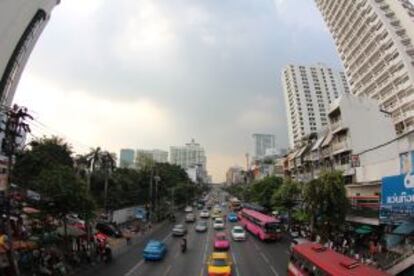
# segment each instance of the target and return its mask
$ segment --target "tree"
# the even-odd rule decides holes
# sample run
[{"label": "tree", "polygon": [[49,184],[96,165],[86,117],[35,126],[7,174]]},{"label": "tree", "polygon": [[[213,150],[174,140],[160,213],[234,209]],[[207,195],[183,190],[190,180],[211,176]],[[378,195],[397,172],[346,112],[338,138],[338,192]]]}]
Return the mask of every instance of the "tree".
[{"label": "tree", "polygon": [[336,171],[331,172],[323,172],[319,179],[312,181],[305,186],[304,201],[306,209],[311,217],[312,225],[323,240],[329,239],[339,231],[340,231],[345,221],[346,212],[348,207],[348,201],[346,194],[342,172]]},{"label": "tree", "polygon": [[272,202],[275,206],[280,207],[288,211],[288,223],[289,221],[288,227],[290,230],[292,214],[292,209],[297,205],[300,196],[301,190],[298,183],[287,178],[283,183],[278,189],[274,191],[272,198]]},{"label": "tree", "polygon": [[272,196],[275,190],[276,190],[282,185],[283,181],[283,179],[279,177],[271,176],[272,177],[267,177],[262,180],[253,183],[249,192],[250,196],[247,197],[249,197],[249,201],[252,201],[268,209],[272,209]]},{"label": "tree", "polygon": [[39,175],[43,170],[47,170],[57,165],[66,166],[72,168],[74,163],[71,156],[72,152],[71,146],[61,139],[53,135],[51,138],[44,137],[31,141],[26,149],[17,153],[16,156],[16,161],[14,166],[13,175],[14,183],[22,187],[37,190],[41,188],[36,180]]},{"label": "tree", "polygon": [[115,155],[105,151],[106,152],[102,152],[100,163],[101,167],[99,168],[103,171],[104,175],[104,206],[106,211],[108,210],[107,205],[108,188],[108,184],[109,178],[114,170],[115,168],[116,163],[116,159]]}]

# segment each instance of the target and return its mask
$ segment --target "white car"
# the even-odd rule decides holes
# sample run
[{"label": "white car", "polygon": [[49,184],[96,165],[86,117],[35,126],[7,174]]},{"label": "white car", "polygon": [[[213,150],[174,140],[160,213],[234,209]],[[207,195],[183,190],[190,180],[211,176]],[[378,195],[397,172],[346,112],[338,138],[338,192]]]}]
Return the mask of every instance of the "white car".
[{"label": "white car", "polygon": [[187,206],[185,209],[186,214],[187,213],[189,213],[193,212],[193,208],[191,206]]},{"label": "white car", "polygon": [[235,241],[239,241],[246,240],[246,233],[244,229],[240,226],[234,226],[231,231],[231,235],[233,240]]},{"label": "white car", "polygon": [[216,230],[224,229],[225,228],[225,224],[223,219],[221,218],[215,218],[214,222],[213,223],[213,228]]},{"label": "white car", "polygon": [[209,218],[210,216],[209,211],[207,210],[202,210],[200,213],[200,218]]}]

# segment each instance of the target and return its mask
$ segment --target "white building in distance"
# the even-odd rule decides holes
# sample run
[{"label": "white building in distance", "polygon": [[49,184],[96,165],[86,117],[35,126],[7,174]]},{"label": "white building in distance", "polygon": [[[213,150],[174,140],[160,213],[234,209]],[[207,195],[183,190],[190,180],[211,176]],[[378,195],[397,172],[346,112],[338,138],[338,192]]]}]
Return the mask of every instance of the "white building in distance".
[{"label": "white building in distance", "polygon": [[3,105],[11,105],[17,85],[19,81],[25,65],[34,46],[47,23],[51,15],[52,10],[61,0],[2,0],[0,3],[0,103]]},{"label": "white building in distance", "polygon": [[163,163],[167,163],[168,161],[168,153],[169,152],[158,149],[147,150],[143,149],[137,149],[135,153],[135,166],[139,169],[146,165],[149,165],[146,163],[150,162]]},{"label": "white building in distance", "polygon": [[170,163],[178,165],[184,169],[189,168],[195,166],[201,166],[205,171],[206,167],[207,158],[206,157],[204,148],[198,143],[197,144],[193,138],[190,143],[185,144],[185,146],[174,146],[170,147]]},{"label": "white building in distance", "polygon": [[291,148],[299,147],[303,138],[310,134],[321,131],[327,124],[327,115],[329,104],[342,95],[349,92],[348,84],[344,73],[337,71],[322,64],[318,64],[313,66],[297,65],[288,65],[283,69],[282,76],[282,83],[285,101],[287,115],[289,139],[289,143]]},{"label": "white building in distance", "polygon": [[254,140],[254,154],[253,159],[259,159],[266,155],[266,150],[270,149],[275,148],[275,135],[271,134],[260,134],[256,133],[252,135],[252,136]]},{"label": "white building in distance", "polygon": [[407,0],[376,0],[354,1],[324,0],[315,0],[334,39],[340,57],[343,62],[352,93],[359,96],[366,96],[376,99],[382,108],[392,114],[393,121],[397,134],[402,134],[414,129],[414,6]]}]

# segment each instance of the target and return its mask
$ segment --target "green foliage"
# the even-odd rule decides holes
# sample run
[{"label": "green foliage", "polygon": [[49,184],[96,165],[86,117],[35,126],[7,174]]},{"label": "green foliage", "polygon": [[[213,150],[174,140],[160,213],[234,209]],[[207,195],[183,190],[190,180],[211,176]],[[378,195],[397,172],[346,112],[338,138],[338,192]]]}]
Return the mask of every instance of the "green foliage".
[{"label": "green foliage", "polygon": [[260,205],[270,209],[272,206],[272,196],[275,190],[276,190],[282,185],[283,181],[283,179],[278,177],[270,176],[272,177],[267,177],[262,180],[256,182],[251,186],[251,190],[248,195],[249,201],[254,202]]},{"label": "green foliage", "polygon": [[16,155],[16,161],[13,170],[13,182],[19,186],[39,190],[40,188],[36,180],[43,170],[48,170],[58,165],[73,167],[73,161],[71,155],[72,153],[71,146],[58,137],[54,137],[48,138],[44,137],[30,142],[29,147]]},{"label": "green foliage", "polygon": [[311,219],[311,223],[319,234],[325,239],[329,238],[342,228],[342,226],[345,221],[346,212],[348,207],[348,201],[344,184],[344,180],[341,172],[337,171],[332,172],[326,172],[321,175],[319,179],[314,180],[305,185],[304,198],[305,207]]},{"label": "green foliage", "polygon": [[71,146],[61,139],[57,137],[48,138],[44,137],[43,138],[32,141],[27,149],[17,154],[13,172],[13,182],[22,187],[34,190],[40,193],[42,196],[47,198],[47,204],[42,206],[45,211],[60,216],[71,212],[75,212],[81,214],[85,217],[91,217],[95,206],[94,202],[88,194],[86,188],[85,182],[79,179],[74,168],[74,162],[71,156]]},{"label": "green foliage", "polygon": [[297,205],[300,195],[301,192],[300,187],[298,183],[289,179],[286,179],[283,183],[279,188],[280,189],[275,190],[272,197],[272,202],[274,206],[281,207],[285,209],[286,210],[290,210]]}]

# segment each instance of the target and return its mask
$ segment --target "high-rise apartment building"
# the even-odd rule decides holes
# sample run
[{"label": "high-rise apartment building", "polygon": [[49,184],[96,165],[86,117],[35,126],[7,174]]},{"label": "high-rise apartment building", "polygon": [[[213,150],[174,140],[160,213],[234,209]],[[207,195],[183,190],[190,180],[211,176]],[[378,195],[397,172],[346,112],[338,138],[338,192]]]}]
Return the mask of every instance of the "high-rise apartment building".
[{"label": "high-rise apartment building", "polygon": [[195,166],[201,166],[205,171],[207,161],[204,149],[199,143],[196,143],[193,138],[190,143],[185,144],[185,146],[178,147],[174,146],[170,147],[170,163],[178,165],[184,169],[189,168]]},{"label": "high-rise apartment building", "polygon": [[120,156],[119,160],[120,160],[119,166],[122,168],[132,168],[134,164],[134,156],[135,154],[133,149],[121,149],[120,152]]},{"label": "high-rise apartment building", "polygon": [[0,104],[7,105],[11,105],[17,85],[26,63],[33,48],[37,40],[47,23],[50,17],[52,10],[61,0],[2,0],[0,3],[0,92]]},{"label": "high-rise apartment building", "polygon": [[275,135],[269,134],[260,134],[256,133],[252,135],[252,136],[254,140],[254,158],[257,159],[264,157],[267,149],[271,149],[275,148]]},{"label": "high-rise apartment building", "polygon": [[414,123],[414,6],[407,0],[364,0],[356,1],[334,0],[315,0],[334,39],[348,79],[352,93],[359,96],[367,96],[378,101],[382,109],[392,114],[393,122],[397,133],[403,133],[413,129]]},{"label": "high-rise apartment building", "polygon": [[322,64],[318,64],[313,66],[297,65],[289,65],[284,68],[282,74],[282,83],[284,94],[288,123],[289,143],[291,148],[299,147],[302,139],[310,134],[321,131],[327,124],[327,113],[329,108],[329,104],[344,93],[349,93],[349,87],[344,73],[337,71]]},{"label": "high-rise apartment building", "polygon": [[157,149],[149,150],[141,149],[137,149],[135,155],[135,164],[138,169],[142,168],[144,166],[148,165],[148,162],[165,163],[169,162],[168,161],[168,152],[166,151],[161,150]]}]

